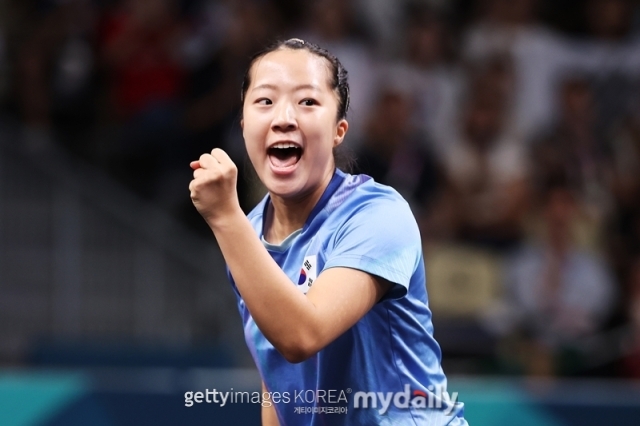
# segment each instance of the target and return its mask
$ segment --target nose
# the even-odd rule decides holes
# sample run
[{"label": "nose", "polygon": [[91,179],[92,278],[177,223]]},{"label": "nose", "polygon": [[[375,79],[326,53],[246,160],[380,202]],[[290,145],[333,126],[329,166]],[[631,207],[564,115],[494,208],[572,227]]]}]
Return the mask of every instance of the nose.
[{"label": "nose", "polygon": [[297,124],[295,111],[295,107],[289,102],[281,102],[275,110],[275,115],[272,124],[272,129],[276,131],[289,131],[297,129]]}]

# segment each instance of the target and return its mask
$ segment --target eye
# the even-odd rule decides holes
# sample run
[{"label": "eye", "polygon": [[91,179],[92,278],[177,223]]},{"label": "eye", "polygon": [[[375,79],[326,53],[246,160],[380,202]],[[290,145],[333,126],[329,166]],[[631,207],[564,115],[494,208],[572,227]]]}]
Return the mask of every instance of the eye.
[{"label": "eye", "polygon": [[317,105],[317,102],[313,99],[308,98],[304,99],[299,103],[305,106],[310,106]]},{"label": "eye", "polygon": [[271,105],[272,103],[272,101],[270,99],[266,98],[261,98],[256,100],[256,103],[262,105]]}]

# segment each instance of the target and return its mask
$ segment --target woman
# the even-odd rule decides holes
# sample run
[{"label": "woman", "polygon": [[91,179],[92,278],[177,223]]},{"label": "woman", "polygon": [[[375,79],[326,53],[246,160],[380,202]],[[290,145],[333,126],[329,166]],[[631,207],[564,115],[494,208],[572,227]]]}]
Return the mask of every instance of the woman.
[{"label": "woman", "polygon": [[222,150],[216,149],[191,163],[195,175],[190,187],[192,201],[211,228],[225,257],[243,320],[246,340],[263,380],[263,388],[272,401],[263,405],[263,425],[388,425],[463,424],[462,405],[450,400],[444,391],[447,382],[440,365],[441,352],[435,340],[427,300],[419,230],[406,202],[391,188],[377,184],[366,175],[351,176],[335,168],[333,150],[342,143],[348,129],[346,114],[349,94],[346,71],[331,53],[296,38],[275,45],[253,58],[242,87],[243,117],[241,124],[249,157],[268,194],[246,218],[241,210],[236,193],[236,167]]}]

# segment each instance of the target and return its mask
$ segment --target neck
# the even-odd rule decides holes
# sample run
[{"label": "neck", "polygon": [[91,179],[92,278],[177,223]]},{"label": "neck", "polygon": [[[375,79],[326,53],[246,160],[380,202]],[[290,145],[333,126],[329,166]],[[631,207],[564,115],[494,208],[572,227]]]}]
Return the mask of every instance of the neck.
[{"label": "neck", "polygon": [[264,236],[267,242],[274,244],[279,244],[293,232],[303,227],[311,212],[321,197],[330,182],[333,175],[333,168],[331,173],[327,174],[322,183],[309,192],[297,197],[286,198],[270,193],[271,204],[268,208]]}]

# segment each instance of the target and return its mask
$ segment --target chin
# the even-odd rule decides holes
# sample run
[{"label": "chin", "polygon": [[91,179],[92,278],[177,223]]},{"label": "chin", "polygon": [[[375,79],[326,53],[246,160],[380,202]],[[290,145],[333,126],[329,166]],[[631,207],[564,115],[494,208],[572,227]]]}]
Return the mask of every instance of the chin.
[{"label": "chin", "polygon": [[303,192],[304,192],[302,186],[293,181],[284,182],[280,181],[276,181],[265,185],[270,194],[277,196],[281,198],[294,198],[298,196]]}]

